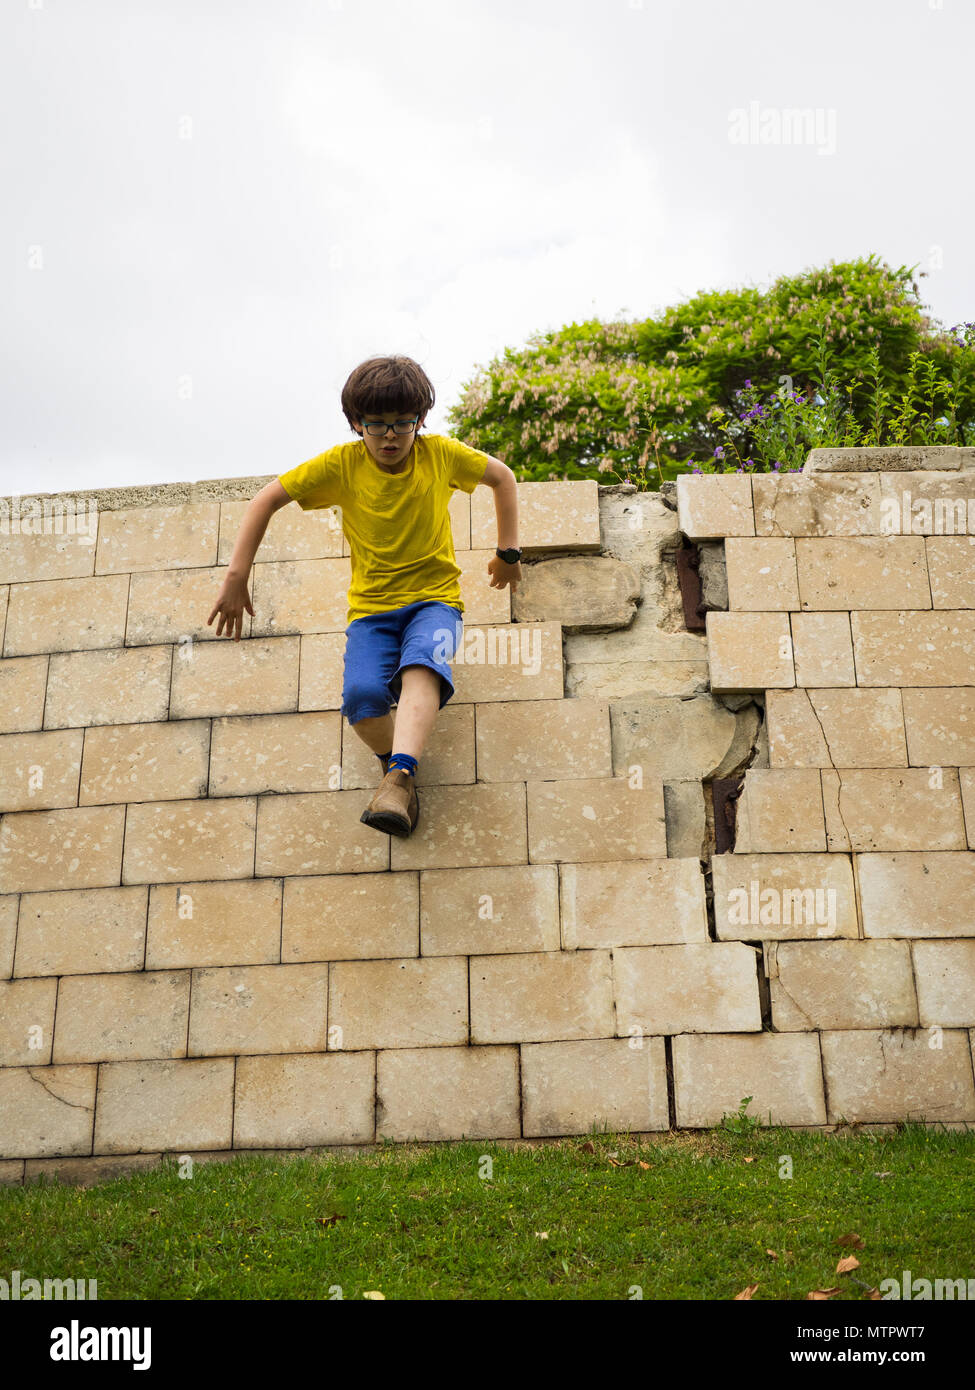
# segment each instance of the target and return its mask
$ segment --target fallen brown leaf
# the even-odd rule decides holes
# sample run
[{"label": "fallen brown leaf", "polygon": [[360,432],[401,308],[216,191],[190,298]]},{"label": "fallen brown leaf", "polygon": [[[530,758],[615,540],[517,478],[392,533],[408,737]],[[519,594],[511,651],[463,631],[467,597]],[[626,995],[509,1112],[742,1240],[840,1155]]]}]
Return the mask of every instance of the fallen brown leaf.
[{"label": "fallen brown leaf", "polygon": [[842,1257],[837,1264],[835,1273],[847,1273],[855,1269],[860,1267],[860,1263],[855,1256],[851,1255],[850,1256]]},{"label": "fallen brown leaf", "polygon": [[594,1153],[595,1149],[593,1144],[591,1141],[587,1141],[586,1143],[580,1146],[580,1152]]},{"label": "fallen brown leaf", "polygon": [[746,1163],[750,1163],[755,1161],[754,1156],[747,1156],[742,1159]]},{"label": "fallen brown leaf", "polygon": [[777,1253],[772,1249],[767,1248],[765,1253],[774,1259],[778,1259]]},{"label": "fallen brown leaf", "polygon": [[649,1169],[650,1165],[644,1161],[640,1160],[639,1165],[642,1169],[647,1170]]},{"label": "fallen brown leaf", "polygon": [[733,1301],[744,1300],[751,1300],[754,1293],[759,1286],[758,1283],[757,1283],[748,1286],[733,1297]]},{"label": "fallen brown leaf", "polygon": [[830,1298],[842,1290],[838,1287],[811,1291],[807,1294],[807,1300],[822,1301]]},{"label": "fallen brown leaf", "polygon": [[836,1243],[841,1246],[851,1246],[858,1249],[864,1249],[865,1243],[857,1233],[851,1232],[837,1239]]}]

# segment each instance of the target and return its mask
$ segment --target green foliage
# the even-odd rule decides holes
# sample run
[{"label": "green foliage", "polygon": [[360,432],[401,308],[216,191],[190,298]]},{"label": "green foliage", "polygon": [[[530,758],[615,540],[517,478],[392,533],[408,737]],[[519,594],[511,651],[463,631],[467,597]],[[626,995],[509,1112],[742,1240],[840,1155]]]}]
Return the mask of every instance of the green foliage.
[{"label": "green foliage", "polygon": [[[912,267],[892,269],[873,256],[781,278],[767,290],[708,291],[649,320],[626,322],[589,321],[533,337],[524,349],[508,349],[468,381],[448,418],[451,429],[469,443],[505,460],[522,480],[597,478],[601,482],[627,480],[649,487],[684,467],[797,467],[810,447],[880,438],[887,442],[975,441],[975,346],[969,324],[961,340],[923,315]],[[739,414],[774,396],[779,403],[765,416]]]},{"label": "green foliage", "polygon": [[749,1096],[744,1098],[740,1101],[739,1110],[734,1114],[725,1114],[721,1121],[721,1127],[731,1133],[748,1135],[761,1126],[761,1120],[757,1118],[746,1114],[747,1108],[754,1097]]}]

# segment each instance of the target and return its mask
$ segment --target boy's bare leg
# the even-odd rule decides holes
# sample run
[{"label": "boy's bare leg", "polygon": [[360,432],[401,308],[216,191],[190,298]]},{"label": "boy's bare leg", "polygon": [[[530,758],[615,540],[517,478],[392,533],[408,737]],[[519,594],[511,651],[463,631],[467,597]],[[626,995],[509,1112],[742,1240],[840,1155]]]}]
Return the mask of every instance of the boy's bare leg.
[{"label": "boy's bare leg", "polygon": [[394,723],[392,714],[388,712],[383,716],[365,718],[350,726],[374,753],[379,754],[390,753],[393,745]]},{"label": "boy's bare leg", "polygon": [[440,708],[441,677],[434,669],[422,665],[404,667],[401,677],[401,690],[396,712],[392,751],[409,755],[419,760]]}]

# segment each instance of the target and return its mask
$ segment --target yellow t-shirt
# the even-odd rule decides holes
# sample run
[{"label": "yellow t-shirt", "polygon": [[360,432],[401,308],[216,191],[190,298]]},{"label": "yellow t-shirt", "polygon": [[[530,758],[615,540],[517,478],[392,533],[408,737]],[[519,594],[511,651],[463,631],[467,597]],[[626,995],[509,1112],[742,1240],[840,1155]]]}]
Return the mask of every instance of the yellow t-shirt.
[{"label": "yellow t-shirt", "polygon": [[471,493],[482,478],[490,456],[443,435],[417,435],[407,469],[397,474],[386,474],[373,460],[361,439],[334,447],[279,476],[279,482],[304,511],[339,506],[343,531],[350,545],[352,579],[348,594],[347,624],[360,617],[428,600],[437,600],[463,609],[448,509],[452,488]]}]

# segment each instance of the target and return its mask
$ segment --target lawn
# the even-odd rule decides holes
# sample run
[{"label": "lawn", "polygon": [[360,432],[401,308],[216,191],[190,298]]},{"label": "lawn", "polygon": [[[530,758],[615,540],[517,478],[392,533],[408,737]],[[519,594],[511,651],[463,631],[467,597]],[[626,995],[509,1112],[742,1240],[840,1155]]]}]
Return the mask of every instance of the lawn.
[{"label": "lawn", "polygon": [[[806,1300],[809,1291],[835,1289],[831,1300],[868,1300],[884,1278],[969,1278],[975,1241],[975,1134],[902,1126],[889,1131],[824,1134],[786,1130],[676,1132],[651,1139],[605,1134],[515,1147],[484,1141],[429,1145],[387,1145],[370,1153],[281,1158],[270,1155],[196,1164],[184,1178],[175,1158],[147,1171],[83,1189],[45,1180],[0,1191],[0,1272],[40,1278],[97,1278],[99,1299],[356,1299],[380,1295],[389,1300],[729,1300],[754,1285],[753,1300]],[[839,1260],[860,1262],[837,1273]]]}]

